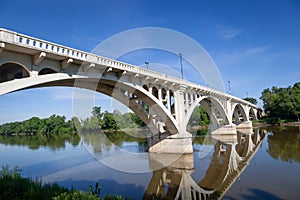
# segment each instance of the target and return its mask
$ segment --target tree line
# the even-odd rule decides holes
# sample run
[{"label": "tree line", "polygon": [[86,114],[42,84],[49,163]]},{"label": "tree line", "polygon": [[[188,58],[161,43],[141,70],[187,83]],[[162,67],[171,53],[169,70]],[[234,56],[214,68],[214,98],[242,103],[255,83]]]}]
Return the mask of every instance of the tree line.
[{"label": "tree line", "polygon": [[77,132],[81,130],[93,130],[97,129],[108,130],[117,130],[127,128],[135,128],[142,127],[146,126],[144,122],[134,113],[129,112],[123,114],[117,111],[110,113],[107,111],[101,113],[101,107],[96,106],[92,108],[92,116],[88,118],[84,119],[79,119],[78,117],[74,117],[70,120],[66,120],[66,116],[52,115],[49,118],[41,119],[37,117],[33,117],[27,120],[19,122],[13,122],[7,123],[0,125],[0,135],[29,135],[42,134],[47,135],[51,134],[68,133],[72,133]]},{"label": "tree line", "polygon": [[77,117],[73,117],[71,120],[77,130],[93,130],[97,129],[108,130],[116,130],[128,128],[137,128],[146,126],[146,125],[136,114],[131,112],[123,113],[123,114],[120,112],[116,110],[111,113],[107,111],[103,112],[102,113],[101,108],[100,106],[96,106],[92,108],[91,117],[84,119],[80,119]]},{"label": "tree line", "polygon": [[270,89],[268,88],[263,90],[262,95],[259,99],[263,100],[263,104],[264,110],[266,114],[266,118],[267,123],[275,124],[287,122],[295,122],[295,121],[299,122],[300,120],[300,82],[296,82],[293,86],[289,86],[286,88],[279,88],[274,86]]},{"label": "tree line", "polygon": [[0,125],[0,135],[11,135],[15,134],[20,135],[25,135],[44,134],[48,134],[67,133],[71,133],[74,131],[74,127],[71,120],[67,121],[65,116],[53,115],[52,114],[49,118],[41,119],[37,117],[33,117],[27,120],[20,122],[13,122],[7,123]]}]

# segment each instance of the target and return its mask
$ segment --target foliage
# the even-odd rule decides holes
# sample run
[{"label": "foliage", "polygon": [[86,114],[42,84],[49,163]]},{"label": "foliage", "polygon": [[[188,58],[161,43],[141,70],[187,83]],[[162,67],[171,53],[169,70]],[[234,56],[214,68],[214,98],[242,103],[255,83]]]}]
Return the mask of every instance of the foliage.
[{"label": "foliage", "polygon": [[109,130],[117,130],[127,128],[136,128],[145,126],[145,124],[136,114],[131,112],[125,113],[121,113],[117,111],[110,113],[106,111],[105,112],[101,112],[101,107],[96,106],[92,108],[92,116],[83,120],[80,122],[78,118],[74,117],[73,116],[72,120],[75,124],[80,126],[81,127],[76,129],[79,130],[79,129],[86,130],[94,130],[98,129]]},{"label": "foliage", "polygon": [[188,125],[189,126],[193,127],[194,126],[206,126],[210,124],[210,119],[207,113],[203,107],[199,106],[197,106],[194,110],[190,118]]},{"label": "foliage", "polygon": [[33,181],[30,179],[21,177],[19,168],[17,167],[11,169],[7,166],[3,166],[0,172],[0,196],[3,200],[7,199],[11,200],[28,199],[36,200],[41,199],[50,200],[54,196],[60,193],[67,191],[68,190],[55,184],[46,184],[42,186],[40,181]]},{"label": "foliage", "polygon": [[113,113],[111,113],[105,112],[103,118],[103,120],[101,124],[102,125],[101,127],[105,130],[116,130],[120,129],[120,127],[116,120],[116,119]]},{"label": "foliage", "polygon": [[242,99],[246,101],[247,101],[255,105],[258,103],[256,99],[254,98],[249,97]]},{"label": "foliage", "polygon": [[300,121],[300,82],[293,84],[293,87],[290,86],[286,88],[278,88],[273,86],[271,89],[267,89],[263,90],[261,98],[263,100],[264,104],[264,108],[267,115],[268,115],[267,120],[268,123],[274,123],[272,124],[294,121]]},{"label": "foliage", "polygon": [[24,135],[45,134],[51,134],[66,133],[66,132],[70,133],[74,131],[72,124],[71,126],[71,121],[66,121],[66,118],[63,116],[53,115],[48,118],[42,119],[37,118],[39,117],[33,117],[27,120],[20,122],[13,122],[0,125],[0,135],[11,135],[15,134],[20,135]]},{"label": "foliage", "polygon": [[71,192],[66,192],[62,193],[55,197],[53,197],[53,200],[80,200],[78,199],[83,200],[99,200],[100,198],[92,194],[82,191],[73,191]]}]

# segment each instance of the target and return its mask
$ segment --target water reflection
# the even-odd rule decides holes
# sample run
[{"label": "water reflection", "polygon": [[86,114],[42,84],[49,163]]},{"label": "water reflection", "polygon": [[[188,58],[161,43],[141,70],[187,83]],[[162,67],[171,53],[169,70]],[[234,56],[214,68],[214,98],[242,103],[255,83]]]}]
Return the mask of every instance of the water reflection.
[{"label": "water reflection", "polygon": [[[147,139],[143,137],[145,131],[136,131],[133,136],[133,134],[129,135],[123,132],[102,132],[96,131],[92,132],[91,131],[87,132],[83,132],[81,133],[82,141],[92,152],[93,153],[97,154],[102,152],[106,152],[112,149],[120,148],[129,151],[136,152],[146,152],[147,148]],[[135,143],[139,146],[138,150],[134,149],[130,149],[126,144],[130,144],[131,143]]]},{"label": "water reflection", "polygon": [[[259,147],[265,134],[263,131],[250,129],[237,132],[237,135],[212,135],[211,138],[214,142],[214,148],[212,158],[204,176],[200,181],[194,180],[191,175],[194,171],[194,159],[193,155],[183,155],[173,163],[170,165],[154,171],[151,180],[145,193],[143,199],[150,199],[154,197],[161,197],[164,199],[220,199],[232,184],[244,170]],[[166,162],[174,155],[158,154],[149,154],[149,164],[151,168],[158,169],[157,165],[162,166],[166,166]]]},{"label": "water reflection", "polygon": [[54,151],[55,150],[57,150],[61,148],[65,148],[66,144],[66,143],[70,143],[74,146],[78,145],[80,141],[80,137],[78,134],[74,133],[61,133],[59,134],[47,134],[27,135],[6,136],[0,136],[0,143],[2,144],[9,145],[28,146],[29,149],[36,150],[40,148],[41,147],[45,147],[49,148]]},{"label": "water reflection", "polygon": [[[0,156],[3,164],[10,164],[8,160],[14,159],[16,163],[21,162],[22,158],[26,159],[24,170],[24,174],[29,173],[29,177],[42,176],[45,181],[56,181],[65,186],[84,189],[98,181],[105,192],[112,194],[119,194],[138,199],[150,199],[154,196],[160,196],[165,199],[219,199],[226,193],[227,197],[238,196],[234,199],[247,198],[252,191],[258,196],[258,190],[279,196],[286,197],[289,192],[291,196],[299,196],[299,178],[294,174],[299,174],[300,133],[298,127],[291,127],[287,128],[271,128],[268,134],[262,130],[254,130],[250,129],[240,130],[234,134],[219,135],[214,134],[206,141],[204,137],[200,137],[193,140],[195,149],[205,146],[212,151],[204,157],[199,156],[200,152],[196,152],[192,155],[180,155],[150,154],[146,153],[147,145],[147,139],[127,135],[123,133],[83,133],[80,141],[78,137],[72,145],[67,143],[66,148],[57,150],[47,147],[49,151],[35,150],[25,156],[24,147],[17,151],[17,145],[32,145],[34,138],[28,137],[26,142],[13,137],[4,137],[0,143],[14,145],[14,150],[8,145],[0,145],[2,152]],[[129,173],[124,173],[102,165],[91,157],[84,149],[83,145],[99,159],[108,159],[112,162],[118,162],[126,169],[148,170],[148,173],[133,174]],[[243,173],[242,191],[238,186],[237,179],[246,168],[255,153],[256,155],[256,164]],[[261,150],[256,154],[266,134],[267,138]],[[132,154],[136,160],[130,160],[123,152]],[[42,147],[43,143],[41,139],[37,144]],[[36,158],[36,162],[32,163],[32,158]],[[290,162],[288,165],[281,161]],[[245,185],[248,178],[249,184]],[[288,186],[282,189],[282,185]],[[63,142],[72,141],[68,139]],[[266,185],[273,189],[266,188]],[[50,151],[54,150],[55,154]],[[40,153],[40,157],[36,156]]]},{"label": "water reflection", "polygon": [[285,162],[294,163],[292,162],[300,163],[300,131],[300,126],[298,127],[275,127],[269,128],[270,133],[267,140],[269,145],[269,147],[267,151],[272,158],[276,159],[280,159]]}]

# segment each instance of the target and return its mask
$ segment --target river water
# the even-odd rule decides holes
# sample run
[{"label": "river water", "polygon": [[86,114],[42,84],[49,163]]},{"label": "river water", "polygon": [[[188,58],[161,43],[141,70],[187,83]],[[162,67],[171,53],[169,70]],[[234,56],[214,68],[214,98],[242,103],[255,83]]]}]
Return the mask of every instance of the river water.
[{"label": "river water", "polygon": [[[26,177],[41,178],[43,183],[56,182],[65,187],[87,190],[90,185],[94,186],[97,181],[101,187],[101,196],[108,194],[117,194],[136,199],[149,199],[154,195],[161,196],[165,199],[198,199],[202,198],[219,199],[300,199],[300,127],[274,127],[267,130],[259,129],[238,131],[236,135],[195,136],[193,140],[194,153],[189,155],[177,155],[151,154],[147,153],[147,139],[134,137],[124,133],[103,133],[99,132],[85,133],[79,136],[65,137],[53,139],[47,139],[36,136],[8,137],[0,137],[0,165],[19,166],[22,170],[22,175]],[[134,133],[133,135],[146,135],[143,133]]]}]

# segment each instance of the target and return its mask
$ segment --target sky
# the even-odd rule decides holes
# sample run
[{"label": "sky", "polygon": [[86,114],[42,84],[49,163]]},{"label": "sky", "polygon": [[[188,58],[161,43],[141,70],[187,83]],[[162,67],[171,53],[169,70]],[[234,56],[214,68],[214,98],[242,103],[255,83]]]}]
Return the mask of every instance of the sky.
[{"label": "sky", "polygon": [[[101,42],[118,33],[132,29],[146,27],[157,27],[170,29],[185,34],[200,44],[212,58],[221,74],[225,88],[226,93],[229,89],[228,80],[233,95],[241,98],[252,97],[258,100],[263,90],[272,86],[283,87],[289,86],[300,80],[300,1],[284,0],[263,0],[223,1],[189,0],[181,1],[175,0],[171,1],[163,0],[99,0],[71,1],[67,0],[35,1],[0,0],[0,27],[81,50],[91,52]],[[24,90],[0,96],[0,124],[8,122],[24,120],[34,116],[45,118],[53,114],[64,115],[68,118],[73,117],[72,89],[61,87]],[[165,52],[146,50],[120,57],[119,60],[141,66],[146,61],[168,65],[179,65],[178,56],[171,61]],[[95,105],[101,106],[103,110],[109,110],[112,102],[105,96],[95,93]],[[187,80],[196,80],[187,68],[184,73]],[[262,106],[263,102],[259,101],[258,106]],[[173,69],[178,71],[178,66]],[[203,80],[199,80],[200,85]]]}]

